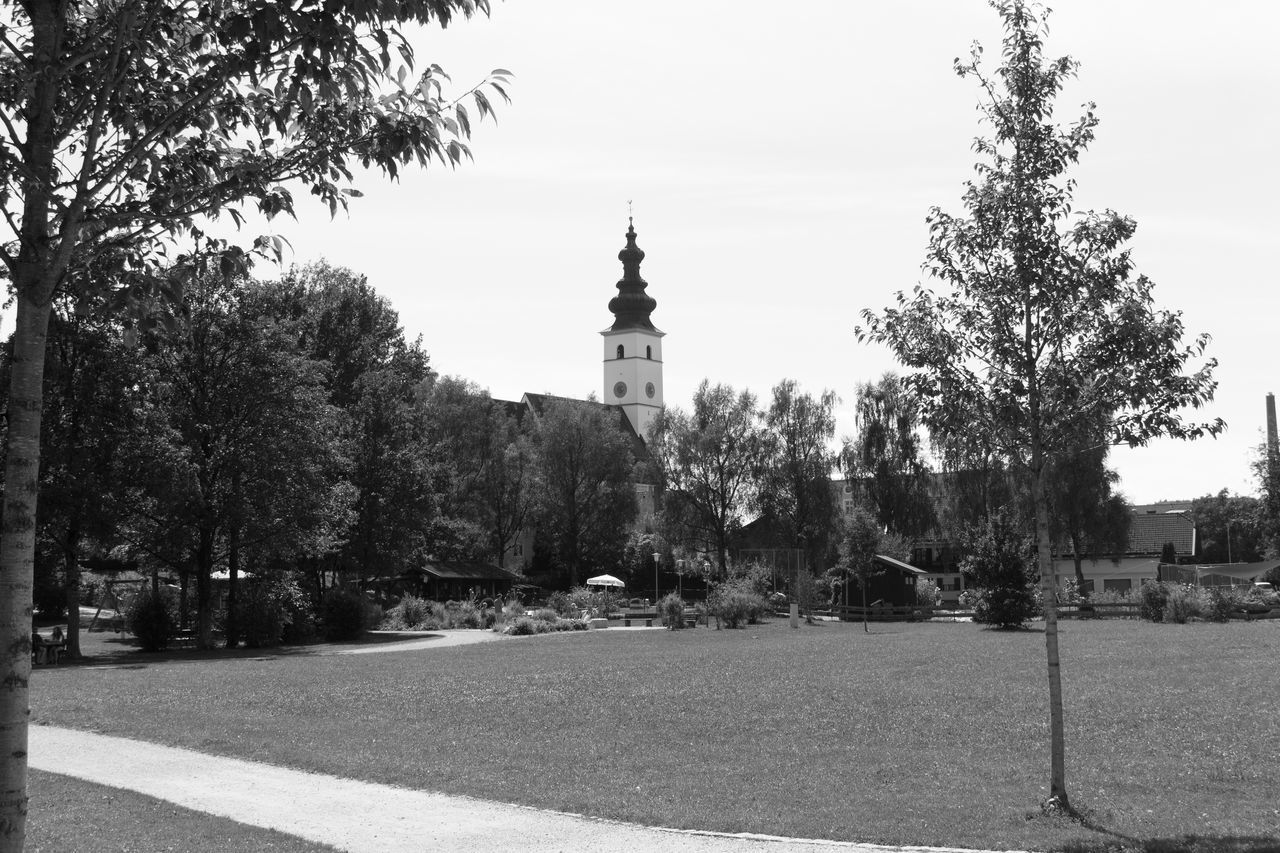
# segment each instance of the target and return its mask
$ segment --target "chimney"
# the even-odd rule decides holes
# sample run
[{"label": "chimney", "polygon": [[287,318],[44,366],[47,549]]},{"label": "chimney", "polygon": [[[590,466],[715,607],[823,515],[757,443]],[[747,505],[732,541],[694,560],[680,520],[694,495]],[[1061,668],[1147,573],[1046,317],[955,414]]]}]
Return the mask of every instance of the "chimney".
[{"label": "chimney", "polygon": [[1269,392],[1266,397],[1267,439],[1267,452],[1269,457],[1275,458],[1280,451],[1280,440],[1278,440],[1276,407],[1274,394]]}]

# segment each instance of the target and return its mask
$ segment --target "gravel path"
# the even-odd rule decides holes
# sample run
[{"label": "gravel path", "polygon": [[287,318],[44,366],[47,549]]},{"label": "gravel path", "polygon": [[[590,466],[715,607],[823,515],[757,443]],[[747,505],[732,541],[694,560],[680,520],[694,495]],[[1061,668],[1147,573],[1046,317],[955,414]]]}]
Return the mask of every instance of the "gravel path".
[{"label": "gravel path", "polygon": [[125,789],[247,824],[273,829],[356,853],[423,853],[427,851],[563,851],[707,853],[836,853],[954,853],[954,848],[899,847],[742,835],[728,835],[660,829],[310,773],[133,740],[35,724],[30,729],[30,767]]}]

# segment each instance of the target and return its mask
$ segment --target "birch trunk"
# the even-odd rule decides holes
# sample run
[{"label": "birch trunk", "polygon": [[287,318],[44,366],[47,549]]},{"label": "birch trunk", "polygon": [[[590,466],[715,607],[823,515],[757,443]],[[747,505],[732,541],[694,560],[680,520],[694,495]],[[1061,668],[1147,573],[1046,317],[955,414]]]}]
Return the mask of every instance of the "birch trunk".
[{"label": "birch trunk", "polygon": [[20,853],[24,845],[27,810],[27,761],[33,603],[33,578],[39,463],[42,389],[49,302],[37,303],[19,290],[9,397],[7,454],[5,468],[2,524],[0,528],[0,645],[4,650],[0,663],[0,793],[0,853]]}]

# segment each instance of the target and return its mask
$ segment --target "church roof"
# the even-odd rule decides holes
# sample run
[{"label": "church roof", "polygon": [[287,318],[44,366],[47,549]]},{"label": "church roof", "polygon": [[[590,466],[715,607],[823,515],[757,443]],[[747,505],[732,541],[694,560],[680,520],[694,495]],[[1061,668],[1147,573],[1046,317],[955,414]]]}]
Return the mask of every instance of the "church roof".
[{"label": "church roof", "polygon": [[651,456],[642,437],[637,434],[622,406],[587,400],[579,400],[547,394],[535,394],[525,392],[524,399],[535,416],[540,417],[544,414],[548,404],[563,403],[596,408],[615,421],[618,429],[630,440],[635,461],[647,461]]},{"label": "church roof", "polygon": [[657,301],[646,293],[647,284],[639,274],[639,266],[646,253],[636,245],[636,234],[631,218],[626,235],[627,243],[618,256],[624,267],[624,276],[616,285],[619,293],[609,301],[608,308],[615,316],[615,321],[608,331],[613,332],[638,329],[657,332],[650,319],[650,315],[657,305]]}]

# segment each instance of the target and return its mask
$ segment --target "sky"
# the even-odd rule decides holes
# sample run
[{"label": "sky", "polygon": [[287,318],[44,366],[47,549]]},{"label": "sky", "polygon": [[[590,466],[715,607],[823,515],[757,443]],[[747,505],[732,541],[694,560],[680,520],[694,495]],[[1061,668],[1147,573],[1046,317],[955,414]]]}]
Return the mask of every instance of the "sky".
[{"label": "sky", "polygon": [[[793,4],[747,0],[495,0],[491,15],[414,35],[419,64],[439,63],[461,92],[496,67],[513,71],[512,101],[472,137],[473,163],[408,172],[395,184],[369,174],[356,183],[365,195],[338,217],[300,197],[298,221],[278,220],[270,226],[292,243],[291,262],[326,261],[360,272],[397,308],[407,334],[421,337],[435,370],[471,380],[500,398],[517,399],[526,391],[579,397],[602,392],[600,331],[609,325],[630,203],[664,349],[665,402],[686,407],[703,378],[752,390],[764,401],[777,381],[791,377],[812,393],[832,388],[841,398],[837,433],[852,436],[856,386],[896,367],[887,350],[854,340],[860,310],[891,305],[896,292],[921,282],[930,206],[959,213],[964,181],[972,177],[979,91],[954,73],[951,62],[981,41],[990,68],[999,57],[1000,20],[983,0],[814,0]],[[1134,503],[1256,489],[1248,464],[1264,428],[1265,394],[1279,389],[1275,348],[1280,123],[1280,5],[1239,0],[1060,0],[1051,16],[1046,53],[1079,59],[1081,72],[1059,97],[1059,120],[1070,123],[1084,101],[1095,101],[1101,122],[1093,146],[1075,170],[1077,210],[1111,208],[1136,218],[1135,269],[1154,279],[1157,305],[1182,311],[1188,334],[1210,333],[1219,384],[1214,402],[1192,417],[1224,417],[1229,427],[1221,438],[1113,451],[1123,493]]]}]

